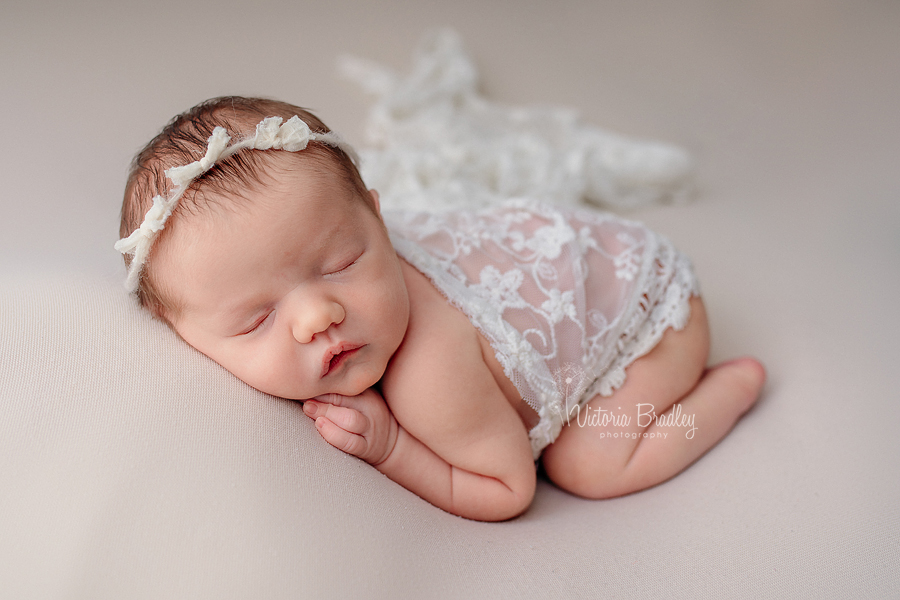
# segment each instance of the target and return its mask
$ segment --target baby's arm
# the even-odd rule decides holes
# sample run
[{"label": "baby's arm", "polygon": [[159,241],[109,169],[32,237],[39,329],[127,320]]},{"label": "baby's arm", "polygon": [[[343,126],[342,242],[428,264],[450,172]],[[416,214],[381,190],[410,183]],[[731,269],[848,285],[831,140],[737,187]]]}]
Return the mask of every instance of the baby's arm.
[{"label": "baby's arm", "polygon": [[402,427],[380,395],[373,388],[354,398],[330,394],[304,403],[304,412],[315,419],[318,432],[331,444],[370,463],[393,480],[435,505],[449,512],[472,519],[497,521],[511,518],[526,510],[534,495],[536,477],[528,436],[522,421],[497,386],[478,353],[476,358],[460,352],[449,369],[422,369],[422,355],[416,357],[418,377],[406,378],[400,386],[393,386],[392,401],[412,430]]},{"label": "baby's arm", "polygon": [[467,318],[455,308],[419,273],[406,263],[402,264],[409,294],[410,318],[404,341],[393,356],[381,381],[382,397],[371,389],[353,398],[331,395],[306,403],[305,411],[315,416],[319,432],[330,443],[375,465],[384,474],[433,504],[453,514],[479,520],[505,520],[524,512],[533,499],[536,481],[532,450],[525,425],[499,386],[486,363],[481,338]]}]

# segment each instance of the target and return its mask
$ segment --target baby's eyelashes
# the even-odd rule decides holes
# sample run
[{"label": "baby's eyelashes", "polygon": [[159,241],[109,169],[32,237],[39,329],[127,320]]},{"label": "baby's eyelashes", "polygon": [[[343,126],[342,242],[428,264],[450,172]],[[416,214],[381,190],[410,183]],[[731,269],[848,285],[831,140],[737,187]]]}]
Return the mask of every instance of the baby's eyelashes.
[{"label": "baby's eyelashes", "polygon": [[338,275],[349,269],[353,266],[358,263],[364,253],[364,251],[350,260],[345,260],[340,263],[335,267],[328,269],[324,274],[328,276]]},{"label": "baby's eyelashes", "polygon": [[261,317],[256,321],[248,328],[242,331],[236,335],[241,336],[247,335],[258,331],[266,323],[270,320],[271,315],[273,315],[274,311],[270,311]]}]

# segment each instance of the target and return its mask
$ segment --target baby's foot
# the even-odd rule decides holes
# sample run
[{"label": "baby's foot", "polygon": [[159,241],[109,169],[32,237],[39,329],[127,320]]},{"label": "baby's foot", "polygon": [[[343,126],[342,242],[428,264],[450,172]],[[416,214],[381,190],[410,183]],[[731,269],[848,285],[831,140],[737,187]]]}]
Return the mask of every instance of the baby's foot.
[{"label": "baby's foot", "polygon": [[762,388],[766,380],[766,371],[763,365],[753,357],[742,357],[724,362],[709,368],[705,376],[724,388],[732,390],[729,396],[738,406],[742,415],[758,400]]}]

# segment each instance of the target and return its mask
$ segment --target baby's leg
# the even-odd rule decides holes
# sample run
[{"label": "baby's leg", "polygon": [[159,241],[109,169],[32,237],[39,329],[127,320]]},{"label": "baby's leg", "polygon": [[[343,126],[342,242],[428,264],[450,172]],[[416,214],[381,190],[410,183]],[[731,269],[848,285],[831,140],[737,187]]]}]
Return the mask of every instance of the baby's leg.
[{"label": "baby's leg", "polygon": [[610,397],[595,396],[578,414],[574,414],[555,443],[545,449],[542,459],[549,478],[560,487],[578,495],[591,498],[606,498],[634,492],[662,482],[680,472],[718,442],[757,399],[765,378],[764,368],[753,358],[739,359],[705,370],[709,344],[709,334],[704,306],[698,297],[691,300],[691,318],[683,331],[668,330],[655,348],[628,367],[626,383]]}]

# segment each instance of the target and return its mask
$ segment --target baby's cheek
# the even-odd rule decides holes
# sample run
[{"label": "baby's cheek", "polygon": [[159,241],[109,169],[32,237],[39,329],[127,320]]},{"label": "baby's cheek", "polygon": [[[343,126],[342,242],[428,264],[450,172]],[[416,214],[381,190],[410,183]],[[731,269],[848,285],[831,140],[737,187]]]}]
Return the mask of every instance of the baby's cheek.
[{"label": "baby's cheek", "polygon": [[240,379],[252,387],[268,394],[281,397],[291,397],[290,381],[286,380],[282,365],[276,358],[265,352],[259,352],[235,361],[234,368],[229,370]]},{"label": "baby's cheek", "polygon": [[378,296],[377,301],[381,308],[387,307],[393,315],[400,316],[408,312],[408,308],[409,300],[404,278],[398,264],[395,269],[393,265],[388,265],[373,283],[372,289],[377,290]]}]

